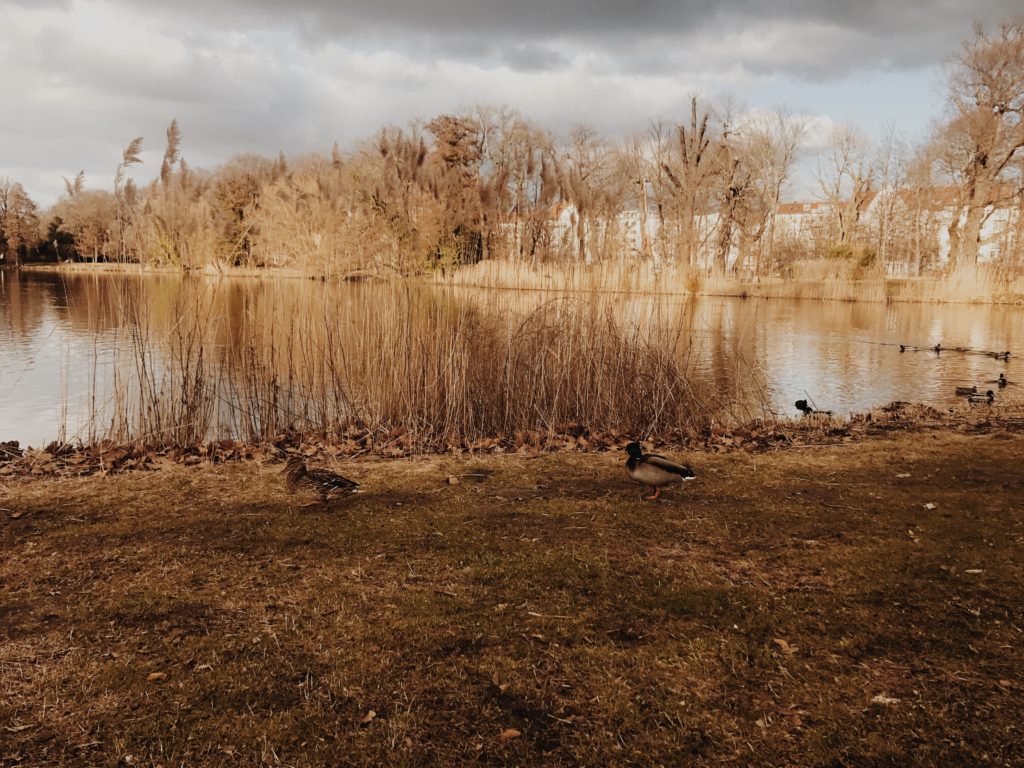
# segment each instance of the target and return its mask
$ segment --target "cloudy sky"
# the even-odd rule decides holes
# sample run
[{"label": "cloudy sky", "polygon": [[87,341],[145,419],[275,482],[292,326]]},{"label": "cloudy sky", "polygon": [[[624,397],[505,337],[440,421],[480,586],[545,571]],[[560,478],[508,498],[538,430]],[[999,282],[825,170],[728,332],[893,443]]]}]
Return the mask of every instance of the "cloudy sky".
[{"label": "cloudy sky", "polygon": [[135,174],[143,182],[157,173],[166,125],[177,117],[184,135],[183,154],[193,166],[213,167],[235,152],[296,153],[328,149],[335,140],[348,148],[383,124],[433,115],[480,103],[509,105],[557,132],[584,121],[611,135],[643,131],[650,117],[681,117],[690,93],[732,97],[753,110],[782,104],[816,117],[818,126],[852,120],[876,135],[890,124],[913,138],[941,111],[942,66],[977,20],[990,25],[1020,12],[1019,0],[903,0],[899,2],[818,0],[251,0],[0,0],[0,175],[20,180],[41,203],[50,204],[62,191],[61,177],[84,169],[89,186],[108,185],[123,148],[134,136],[145,136],[144,166]]}]

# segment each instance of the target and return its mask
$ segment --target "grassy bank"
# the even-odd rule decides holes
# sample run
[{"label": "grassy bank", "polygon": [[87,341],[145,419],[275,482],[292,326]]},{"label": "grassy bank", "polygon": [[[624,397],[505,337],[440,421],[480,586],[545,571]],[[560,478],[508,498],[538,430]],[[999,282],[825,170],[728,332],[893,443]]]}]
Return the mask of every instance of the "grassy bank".
[{"label": "grassy bank", "polygon": [[7,479],[1,488],[0,763],[7,765],[722,765],[1019,765],[1024,759],[1022,648],[1024,497],[1024,433],[990,426],[977,433],[938,430],[822,447],[691,455],[700,479],[657,503],[643,502],[622,471],[620,453],[356,460],[343,466],[367,491],[350,500],[308,507],[283,492],[277,463],[204,464],[91,478]]}]

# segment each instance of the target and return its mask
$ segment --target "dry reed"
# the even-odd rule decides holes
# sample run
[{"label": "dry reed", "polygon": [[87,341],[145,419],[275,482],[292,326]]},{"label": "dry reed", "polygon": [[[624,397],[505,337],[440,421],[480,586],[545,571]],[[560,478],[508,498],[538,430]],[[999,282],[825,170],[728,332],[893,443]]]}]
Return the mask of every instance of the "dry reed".
[{"label": "dry reed", "polygon": [[525,443],[565,430],[637,435],[695,432],[731,416],[729,396],[694,384],[684,304],[592,293],[541,300],[498,291],[471,298],[456,291],[402,283],[348,285],[316,290],[307,282],[268,283],[253,291],[236,290],[237,283],[185,278],[177,291],[153,293],[146,283],[130,281],[120,286],[121,337],[111,380],[94,384],[109,396],[93,398],[88,439],[154,446],[188,446],[213,437],[264,443],[288,432],[337,439],[368,433],[375,444],[395,443],[406,449],[445,450],[496,438]]}]

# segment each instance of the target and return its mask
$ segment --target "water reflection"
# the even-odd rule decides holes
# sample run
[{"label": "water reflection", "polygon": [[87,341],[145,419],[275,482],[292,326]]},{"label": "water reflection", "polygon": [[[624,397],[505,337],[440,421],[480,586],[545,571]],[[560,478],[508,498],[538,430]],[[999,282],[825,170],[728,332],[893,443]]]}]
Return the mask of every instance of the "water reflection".
[{"label": "water reflection", "polygon": [[[59,425],[67,422],[72,435],[82,427],[82,416],[104,401],[114,375],[129,376],[139,361],[125,358],[126,339],[136,334],[160,343],[184,326],[182,318],[205,317],[204,327],[214,331],[199,342],[207,354],[242,359],[241,348],[259,338],[288,339],[302,317],[322,318],[316,338],[299,338],[277,346],[272,357],[253,355],[271,376],[297,370],[317,373],[317,346],[342,339],[356,351],[377,344],[374,360],[398,377],[417,377],[408,367],[408,339],[380,335],[372,318],[413,306],[432,314],[457,313],[462,334],[475,328],[501,328],[513,337],[533,310],[559,300],[550,294],[415,286],[349,285],[278,279],[192,278],[175,275],[64,275],[0,270],[0,438],[39,444],[58,436]],[[1022,350],[1015,344],[1024,325],[1024,309],[998,306],[845,303],[786,300],[692,299],[623,295],[605,302],[581,305],[596,313],[610,312],[625,329],[667,328],[661,338],[701,386],[747,405],[752,416],[766,403],[780,413],[791,414],[793,400],[807,396],[820,408],[845,413],[900,399],[945,406],[954,402],[954,386],[977,384],[982,391],[1003,371],[1016,384],[999,393],[1001,399],[1019,399],[1024,390]],[[927,350],[941,341],[942,347],[1015,352],[1008,363],[973,353],[917,351],[899,352],[899,343]],[[231,382],[221,382],[226,401],[234,397]],[[470,307],[479,320],[465,321]],[[162,366],[163,360],[152,359],[144,364]],[[355,353],[352,360],[372,359]]]}]

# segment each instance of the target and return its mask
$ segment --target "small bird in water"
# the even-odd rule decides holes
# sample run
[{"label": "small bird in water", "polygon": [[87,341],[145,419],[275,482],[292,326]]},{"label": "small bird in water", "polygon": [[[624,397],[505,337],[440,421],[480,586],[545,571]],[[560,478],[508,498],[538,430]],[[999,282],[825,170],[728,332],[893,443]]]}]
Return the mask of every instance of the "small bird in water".
[{"label": "small bird in water", "polygon": [[937,354],[941,353],[942,349],[941,343],[938,343],[931,349]]},{"label": "small bird in water", "polygon": [[331,493],[350,494],[360,491],[358,483],[333,472],[323,469],[311,469],[306,466],[305,461],[300,457],[294,456],[288,459],[285,469],[285,484],[290,493],[294,493],[301,489],[315,492],[323,503],[327,502]]},{"label": "small bird in water", "polygon": [[625,449],[629,456],[626,463],[626,468],[630,477],[637,482],[654,488],[654,494],[644,498],[651,500],[659,498],[661,487],[665,485],[694,480],[697,476],[689,467],[678,464],[658,454],[644,454],[640,442],[630,442]]},{"label": "small bird in water", "polygon": [[816,413],[819,414],[829,416],[833,415],[833,411],[827,411],[817,410],[808,404],[807,399],[802,399],[795,401],[794,405],[798,410],[802,412],[805,417]]},{"label": "small bird in water", "polygon": [[1009,382],[1006,378],[1004,372],[1001,372],[996,382],[998,384],[999,388],[1003,388],[1007,386]]},{"label": "small bird in water", "polygon": [[1008,361],[1011,353],[1009,351],[1005,351],[1001,353],[996,352],[988,353],[997,360],[1001,360]]},{"label": "small bird in water", "polygon": [[994,401],[994,394],[993,390],[989,390],[984,394],[970,394],[966,397],[971,406],[982,403],[987,403],[988,405],[992,405]]},{"label": "small bird in water", "polygon": [[977,387],[973,386],[969,387],[957,386],[955,389],[957,395],[968,395],[977,394]]},{"label": "small bird in water", "polygon": [[900,353],[905,353],[906,351],[906,347],[904,344],[900,344],[899,346],[900,350]]}]

